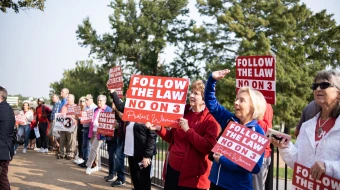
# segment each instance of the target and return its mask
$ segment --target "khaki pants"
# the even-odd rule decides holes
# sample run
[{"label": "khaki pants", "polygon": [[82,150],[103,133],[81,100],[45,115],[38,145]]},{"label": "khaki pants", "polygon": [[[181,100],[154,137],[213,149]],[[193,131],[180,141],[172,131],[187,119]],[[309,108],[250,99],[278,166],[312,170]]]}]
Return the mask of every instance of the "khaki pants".
[{"label": "khaki pants", "polygon": [[264,190],[265,186],[265,184],[268,172],[268,169],[271,162],[271,157],[267,157],[269,158],[263,158],[263,163],[260,172],[258,174],[254,174],[252,175],[252,179],[253,189],[256,190]]},{"label": "khaki pants", "polygon": [[[70,132],[62,131],[60,133],[60,156],[64,156],[65,154],[65,152],[67,156],[74,157],[74,149],[73,145],[75,140],[74,136],[74,132]],[[66,148],[66,152],[65,151]]]},{"label": "khaki pants", "polygon": [[[95,160],[99,161],[100,157],[99,159],[99,149],[102,142],[102,141],[97,139],[97,133],[95,132],[94,131],[93,135],[90,140],[91,146],[90,150],[90,154],[87,161],[86,165],[88,168],[92,166],[92,164]],[[100,162],[97,162],[97,165],[100,166]]]}]

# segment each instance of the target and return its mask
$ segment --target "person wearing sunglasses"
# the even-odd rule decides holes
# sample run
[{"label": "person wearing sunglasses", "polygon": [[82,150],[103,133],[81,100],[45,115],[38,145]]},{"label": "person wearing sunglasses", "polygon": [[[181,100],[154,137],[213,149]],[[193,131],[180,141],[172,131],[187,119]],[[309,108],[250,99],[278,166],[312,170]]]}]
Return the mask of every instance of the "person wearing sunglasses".
[{"label": "person wearing sunglasses", "polygon": [[323,71],[318,72],[311,87],[313,91],[314,100],[320,110],[314,117],[302,124],[299,135],[295,144],[294,145],[290,142],[289,144],[284,144],[272,138],[271,141],[274,146],[278,147],[282,158],[289,167],[294,168],[294,163],[298,163],[310,168],[310,174],[313,179],[320,179],[321,175],[324,174],[335,178],[339,180],[340,178],[340,119],[340,101],[339,103],[340,96],[340,72],[333,70]]},{"label": "person wearing sunglasses", "polygon": [[[78,143],[77,149],[78,153],[73,163],[80,164],[84,162],[83,157],[82,145],[83,141],[83,125],[80,121],[80,119],[77,115],[77,125],[78,123],[76,137]],[[83,111],[85,110],[85,105],[86,107],[85,100],[86,102],[85,97],[86,96],[82,96],[79,100],[78,102],[78,106],[80,106],[80,110]]]}]

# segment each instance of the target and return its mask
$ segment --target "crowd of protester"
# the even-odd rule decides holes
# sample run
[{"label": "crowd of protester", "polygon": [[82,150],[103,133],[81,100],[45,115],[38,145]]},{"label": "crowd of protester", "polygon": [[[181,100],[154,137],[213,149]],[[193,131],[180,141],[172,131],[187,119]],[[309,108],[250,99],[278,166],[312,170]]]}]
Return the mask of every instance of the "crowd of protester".
[{"label": "crowd of protester", "polygon": [[[28,103],[24,103],[19,114],[26,116],[26,122],[15,125],[13,112],[6,102],[7,90],[0,87],[0,162],[2,170],[7,175],[9,162],[16,153],[18,143],[12,143],[13,136],[24,136],[23,153],[35,148],[40,153],[54,153],[57,159],[73,160],[80,167],[85,169],[84,173],[88,175],[101,170],[99,150],[103,142],[106,142],[109,159],[109,171],[104,180],[110,182],[114,188],[125,184],[124,161],[126,157],[129,164],[132,183],[135,190],[147,190],[152,188],[150,179],[152,160],[156,153],[156,141],[157,135],[169,144],[163,171],[163,177],[165,181],[164,190],[176,190],[207,189],[214,190],[235,189],[264,190],[268,168],[271,162],[269,145],[261,156],[251,172],[233,162],[223,155],[218,153],[211,153],[212,149],[230,121],[236,122],[260,134],[264,135],[268,128],[272,128],[273,108],[266,101],[261,92],[247,87],[240,88],[237,93],[233,113],[221,105],[217,100],[215,94],[215,86],[217,81],[225,77],[231,71],[227,69],[213,72],[209,77],[207,81],[199,80],[193,82],[190,87],[190,93],[183,117],[179,119],[179,128],[170,128],[155,125],[151,122],[143,123],[122,120],[124,109],[124,104],[115,90],[110,90],[110,95],[113,102],[109,107],[106,95],[100,95],[94,99],[90,93],[79,98],[78,105],[81,111],[93,110],[93,117],[91,123],[81,123],[81,117],[72,115],[76,123],[74,131],[55,131],[55,113],[66,113],[69,106],[74,106],[76,97],[66,88],[62,89],[59,95],[55,94],[51,97],[54,104],[52,109],[45,105],[43,97],[38,99],[38,107],[30,108]],[[312,88],[314,95],[314,101],[309,104],[303,112],[300,122],[296,130],[298,137],[294,146],[292,143],[286,144],[271,138],[272,143],[279,148],[282,158],[290,167],[294,168],[294,163],[297,162],[311,168],[312,177],[318,180],[323,173],[340,179],[340,152],[337,144],[340,133],[338,119],[340,112],[340,72],[332,71],[320,71],[315,78]],[[99,116],[101,112],[115,113],[116,123],[114,136],[106,136],[97,133]],[[8,180],[0,178],[0,189],[9,189]],[[15,126],[18,135],[13,135]],[[11,130],[4,128],[12,124]],[[36,138],[38,132],[40,137]]]}]

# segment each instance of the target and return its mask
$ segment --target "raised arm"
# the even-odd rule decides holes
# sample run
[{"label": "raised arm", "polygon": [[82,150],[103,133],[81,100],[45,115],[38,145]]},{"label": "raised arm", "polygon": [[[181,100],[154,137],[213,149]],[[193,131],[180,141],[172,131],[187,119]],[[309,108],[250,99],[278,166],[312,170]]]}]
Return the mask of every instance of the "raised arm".
[{"label": "raised arm", "polygon": [[223,128],[224,128],[227,122],[233,115],[230,111],[224,108],[217,100],[215,95],[215,91],[216,81],[213,77],[214,76],[210,75],[206,84],[205,91],[205,104],[207,108],[208,108],[210,112],[216,120],[221,126]]}]

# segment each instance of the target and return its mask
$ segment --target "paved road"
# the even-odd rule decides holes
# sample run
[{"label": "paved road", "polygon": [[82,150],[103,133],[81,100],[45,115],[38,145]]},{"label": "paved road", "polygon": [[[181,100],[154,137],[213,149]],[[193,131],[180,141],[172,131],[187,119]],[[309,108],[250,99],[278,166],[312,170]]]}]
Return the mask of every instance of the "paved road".
[{"label": "paved road", "polygon": [[[21,154],[22,150],[20,146],[14,158],[9,167],[9,178],[12,190],[24,189],[40,190],[44,189],[72,190],[79,189],[83,190],[94,189],[131,189],[130,178],[127,179],[127,184],[121,187],[111,187],[109,182],[105,182],[103,177],[107,175],[107,169],[103,167],[103,171],[97,172],[90,175],[85,175],[85,169],[79,167],[70,160],[57,160],[54,155],[41,153],[31,150],[27,151],[27,154]],[[157,187],[152,189],[158,189]]]}]

